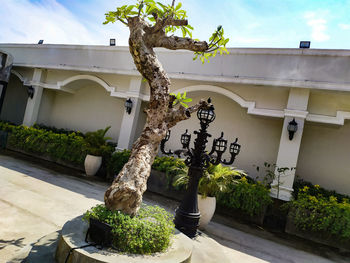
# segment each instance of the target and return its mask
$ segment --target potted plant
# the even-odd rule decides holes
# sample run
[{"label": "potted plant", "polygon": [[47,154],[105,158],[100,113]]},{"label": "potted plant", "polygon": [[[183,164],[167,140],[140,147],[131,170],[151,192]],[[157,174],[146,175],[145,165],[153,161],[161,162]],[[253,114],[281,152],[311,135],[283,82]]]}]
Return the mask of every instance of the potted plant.
[{"label": "potted plant", "polygon": [[[236,178],[241,178],[241,176],[245,175],[244,171],[236,169],[232,167],[222,166],[221,164],[215,165],[210,164],[208,168],[204,172],[204,173],[199,182],[198,191],[198,208],[201,214],[200,220],[200,224],[199,228],[203,230],[207,226],[211,219],[214,214],[216,206],[216,195],[223,192],[228,191],[227,186],[231,185],[236,182]],[[178,169],[181,171],[174,179],[173,185],[176,187],[183,186],[187,186],[188,182],[188,167]]]},{"label": "potted plant", "polygon": [[109,151],[110,146],[108,146],[107,141],[108,140],[113,139],[109,137],[105,137],[106,134],[111,127],[112,126],[109,126],[104,129],[100,129],[94,132],[87,132],[85,135],[85,140],[87,148],[87,155],[84,162],[85,170],[87,176],[92,176],[96,174],[102,163],[102,156],[104,152]]}]

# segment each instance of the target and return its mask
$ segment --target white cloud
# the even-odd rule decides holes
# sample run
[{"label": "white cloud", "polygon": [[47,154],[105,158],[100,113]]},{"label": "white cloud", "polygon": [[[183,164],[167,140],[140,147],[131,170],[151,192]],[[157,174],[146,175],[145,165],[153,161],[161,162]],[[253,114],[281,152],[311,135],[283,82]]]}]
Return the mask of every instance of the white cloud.
[{"label": "white cloud", "polygon": [[[1,33],[0,36],[0,42],[13,43],[37,43],[39,39],[44,39],[44,43],[81,44],[94,45],[98,44],[109,45],[109,38],[117,38],[117,44],[122,44],[127,45],[128,33],[126,29],[119,29],[115,26],[103,26],[102,24],[104,11],[101,11],[100,21],[96,21],[96,17],[87,18],[78,18],[70,11],[62,5],[54,0],[50,0],[31,2],[28,0],[0,0],[1,11],[2,15],[0,22]],[[123,38],[123,42],[118,40]],[[85,19],[85,23],[82,22]]]},{"label": "white cloud", "polygon": [[326,41],[330,39],[330,37],[326,32],[327,28],[326,23],[327,25],[327,20],[318,16],[315,12],[306,12],[304,16],[307,22],[307,24],[311,29],[312,30],[311,34],[312,40],[314,40],[320,42]]},{"label": "white cloud", "polygon": [[344,24],[340,23],[342,24],[338,24],[339,28],[343,29],[344,30],[350,30],[350,24]]}]

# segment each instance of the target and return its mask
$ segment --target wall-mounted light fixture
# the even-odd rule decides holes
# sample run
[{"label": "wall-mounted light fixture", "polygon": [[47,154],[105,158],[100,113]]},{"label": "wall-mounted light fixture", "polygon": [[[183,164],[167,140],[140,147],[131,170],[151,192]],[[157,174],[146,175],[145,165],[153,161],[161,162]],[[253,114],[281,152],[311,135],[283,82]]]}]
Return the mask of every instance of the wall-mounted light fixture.
[{"label": "wall-mounted light fixture", "polygon": [[288,124],[287,128],[289,135],[289,140],[292,140],[294,136],[294,134],[297,130],[298,128],[298,124],[295,120],[295,118],[293,118],[293,120],[288,123],[290,124]]},{"label": "wall-mounted light fixture", "polygon": [[32,86],[26,86],[27,88],[27,93],[29,98],[33,99],[34,94],[35,90]]},{"label": "wall-mounted light fixture", "polygon": [[125,108],[127,113],[130,114],[132,109],[132,105],[133,105],[132,101],[129,97],[125,102]]},{"label": "wall-mounted light fixture", "polygon": [[44,40],[40,40],[39,39],[38,44],[43,44]]},{"label": "wall-mounted light fixture", "polygon": [[311,42],[309,41],[300,41],[299,49],[300,48],[310,48]]},{"label": "wall-mounted light fixture", "polygon": [[115,46],[116,44],[116,39],[110,39],[110,46]]}]

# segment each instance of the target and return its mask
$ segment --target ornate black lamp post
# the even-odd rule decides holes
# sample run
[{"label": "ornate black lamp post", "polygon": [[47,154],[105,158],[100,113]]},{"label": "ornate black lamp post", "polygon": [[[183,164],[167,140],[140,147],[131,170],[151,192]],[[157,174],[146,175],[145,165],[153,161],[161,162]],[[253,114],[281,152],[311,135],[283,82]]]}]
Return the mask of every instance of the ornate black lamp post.
[{"label": "ornate black lamp post", "polygon": [[[233,163],[237,155],[239,154],[241,146],[237,143],[238,139],[236,138],[235,142],[231,143],[229,150],[232,158],[228,161],[220,159],[227,148],[227,140],[223,139],[223,131],[218,139],[214,139],[212,149],[210,153],[205,152],[206,145],[208,141],[207,138],[212,136],[206,132],[210,123],[213,122],[216,116],[214,112],[214,108],[212,104],[209,108],[202,108],[197,111],[197,116],[200,121],[200,130],[193,133],[197,135],[197,137],[194,142],[194,148],[190,149],[189,147],[191,136],[187,131],[181,135],[181,141],[183,149],[173,152],[180,157],[182,153],[186,157],[185,162],[189,168],[188,173],[189,181],[186,193],[179,207],[177,208],[174,222],[177,229],[192,238],[196,236],[199,224],[200,214],[198,208],[198,202],[197,198],[199,181],[203,174],[204,169],[208,167],[210,163],[215,164],[223,163],[229,165]],[[170,130],[162,141],[160,148],[163,153],[169,155],[174,153],[171,151],[165,151],[165,143],[170,139]],[[208,100],[209,104],[211,102],[209,98]],[[216,152],[216,156],[212,155]]]}]

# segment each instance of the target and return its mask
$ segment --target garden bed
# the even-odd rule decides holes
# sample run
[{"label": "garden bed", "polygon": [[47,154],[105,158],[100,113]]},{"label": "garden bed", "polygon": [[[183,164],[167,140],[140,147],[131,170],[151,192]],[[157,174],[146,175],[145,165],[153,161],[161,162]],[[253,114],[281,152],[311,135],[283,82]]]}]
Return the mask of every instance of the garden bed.
[{"label": "garden bed", "polygon": [[255,224],[261,226],[263,225],[266,211],[267,209],[267,205],[263,210],[263,211],[253,216],[247,213],[246,213],[239,209],[230,208],[217,204],[216,211],[215,213],[225,216],[227,216],[241,222],[246,222]]},{"label": "garden bed", "polygon": [[304,239],[313,241],[322,244],[336,248],[337,248],[350,252],[350,240],[345,241],[340,239],[337,237],[325,232],[321,231],[305,231],[298,229],[298,227],[294,224],[295,212],[292,208],[288,213],[287,220],[285,231],[286,233],[300,237]]},{"label": "garden bed", "polygon": [[339,194],[333,191],[326,190],[318,185],[312,185],[311,183],[300,180],[297,180],[295,184],[296,193],[295,195],[295,199],[286,204],[285,208],[289,207],[289,212],[287,217],[286,232],[306,239],[330,246],[350,251],[350,209],[349,196]]},{"label": "garden bed", "polygon": [[162,172],[152,169],[151,172],[150,176],[147,182],[147,190],[154,193],[176,200],[181,201],[184,196],[185,192],[184,190],[179,190],[175,189],[172,185],[172,176],[168,175],[165,174],[167,173]]},{"label": "garden bed", "polygon": [[54,159],[49,156],[50,155],[41,154],[37,154],[25,151],[14,147],[7,144],[6,149],[16,152],[18,152],[29,156],[47,161],[53,162],[60,165],[77,170],[83,172],[84,172],[84,168],[83,164],[80,165],[71,163],[63,160],[58,159]]},{"label": "garden bed", "polygon": [[[147,185],[147,191],[154,193],[159,194],[165,197],[180,201],[182,200],[185,194],[185,189],[179,190],[173,187],[171,181],[172,183],[173,176],[167,174],[163,172],[158,171],[152,168],[151,174],[148,180]],[[240,209],[231,208],[221,205],[217,202],[217,207],[215,213],[225,216],[229,217],[238,221],[246,222],[256,224],[262,226],[264,221],[265,215],[268,205],[264,205],[264,206],[260,212],[253,215],[246,213]]]}]

